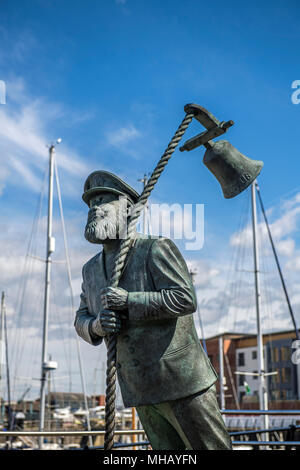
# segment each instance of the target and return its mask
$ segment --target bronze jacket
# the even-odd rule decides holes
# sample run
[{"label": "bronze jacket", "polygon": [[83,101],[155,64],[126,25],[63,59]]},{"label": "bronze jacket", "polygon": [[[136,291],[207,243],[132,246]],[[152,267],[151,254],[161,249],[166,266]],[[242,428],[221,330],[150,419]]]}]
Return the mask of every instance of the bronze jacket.
[{"label": "bronze jacket", "polygon": [[[196,296],[186,264],[175,244],[169,239],[137,234],[135,241],[129,253],[119,285],[128,291],[128,318],[117,338],[117,373],[125,407],[153,404],[173,400],[191,395],[209,387],[216,381],[217,376],[199,341],[194,324],[193,313],[196,309]],[[102,253],[99,253],[83,266],[83,280],[80,306],[75,319],[75,329],[82,338],[91,344],[99,345],[104,338],[95,338],[90,335],[89,325],[101,309],[100,289],[108,285]]]}]

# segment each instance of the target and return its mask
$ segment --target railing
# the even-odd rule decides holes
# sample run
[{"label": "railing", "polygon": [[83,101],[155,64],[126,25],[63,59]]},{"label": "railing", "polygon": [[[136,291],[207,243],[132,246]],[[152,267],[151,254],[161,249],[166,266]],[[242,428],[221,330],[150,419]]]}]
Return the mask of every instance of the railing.
[{"label": "railing", "polygon": [[248,409],[246,410],[221,410],[221,413],[227,415],[227,414],[236,415],[247,415],[251,414],[258,415],[299,415],[300,417],[300,410],[256,410]]},{"label": "railing", "polygon": [[[93,431],[0,431],[0,436],[33,436],[37,437],[44,436],[50,437],[50,436],[54,437],[77,436],[94,436],[105,435],[105,431],[99,430]],[[115,435],[126,435],[145,434],[145,430],[139,429],[141,430],[115,430]]]},{"label": "railing", "polygon": [[[233,446],[270,447],[283,447],[288,448],[300,446],[300,441],[291,440],[296,432],[300,427],[293,425],[288,427],[277,427],[265,429],[258,429],[229,432],[230,436],[234,438],[238,436],[250,436],[276,432],[281,432],[288,431],[287,440],[268,440],[232,440]],[[17,437],[21,438],[26,436],[33,437],[62,437],[105,436],[105,430],[83,431],[31,431],[0,431],[0,436],[13,437]],[[300,415],[300,410],[221,410],[222,415],[280,415],[293,416]],[[122,436],[145,435],[145,431],[141,428],[136,430],[115,430],[115,436]],[[127,448],[135,446],[140,447],[149,445],[149,441],[141,441],[132,443],[115,443],[115,448]],[[104,446],[96,446],[92,448],[102,450]]]},{"label": "railing", "polygon": [[[287,432],[288,440],[267,440],[242,440],[232,441],[232,446],[245,446],[262,447],[266,448],[271,447],[300,447],[300,441],[293,440],[296,430],[300,429],[300,426],[291,425],[287,427],[276,427],[265,429],[257,429],[241,431],[230,432],[230,437],[243,436],[250,436],[264,434],[270,434],[278,432]],[[246,410],[221,410],[222,415],[253,415],[294,416],[300,415],[300,410],[253,410],[250,409]]]}]

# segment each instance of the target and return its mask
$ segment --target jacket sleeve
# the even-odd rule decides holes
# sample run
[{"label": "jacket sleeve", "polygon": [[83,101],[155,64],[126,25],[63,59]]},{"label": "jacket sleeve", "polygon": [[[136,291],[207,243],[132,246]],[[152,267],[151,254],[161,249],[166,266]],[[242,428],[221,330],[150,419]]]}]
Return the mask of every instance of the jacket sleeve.
[{"label": "jacket sleeve", "polygon": [[103,337],[96,335],[92,333],[92,321],[96,318],[94,315],[90,314],[88,309],[85,290],[85,281],[84,270],[85,266],[84,265],[82,272],[83,281],[82,286],[82,291],[80,297],[80,305],[78,310],[77,310],[74,324],[77,334],[87,342],[95,346],[96,346],[102,343]]},{"label": "jacket sleeve", "polygon": [[129,320],[139,321],[154,320],[173,318],[192,313],[196,310],[197,304],[195,292],[187,266],[181,254],[176,246],[171,240],[164,238],[159,238],[153,242],[149,251],[147,265],[155,287],[155,291],[151,292],[129,292],[128,297],[128,310]]}]

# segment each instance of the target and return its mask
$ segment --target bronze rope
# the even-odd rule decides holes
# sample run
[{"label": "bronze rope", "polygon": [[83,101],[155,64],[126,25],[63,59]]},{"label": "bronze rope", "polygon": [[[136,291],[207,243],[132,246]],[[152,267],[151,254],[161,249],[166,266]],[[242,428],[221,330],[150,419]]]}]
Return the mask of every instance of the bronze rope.
[{"label": "bronze rope", "polygon": [[[137,221],[156,183],[193,118],[193,114],[186,114],[186,115],[153,172],[138,200],[134,207],[134,211],[129,220],[126,238],[122,239],[119,250],[114,262],[114,269],[110,281],[110,287],[117,287],[120,279],[127,255],[131,245],[131,240],[134,233]],[[105,437],[104,450],[112,450],[114,443],[115,417],[116,383],[116,371],[117,333],[109,336],[107,344],[107,360],[106,383],[105,430]]]}]

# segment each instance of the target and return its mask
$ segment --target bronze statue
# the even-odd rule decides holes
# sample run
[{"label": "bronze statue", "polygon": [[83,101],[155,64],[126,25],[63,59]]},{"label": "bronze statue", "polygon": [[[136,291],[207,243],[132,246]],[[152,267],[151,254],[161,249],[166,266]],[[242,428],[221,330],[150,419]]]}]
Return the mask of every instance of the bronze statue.
[{"label": "bronze statue", "polygon": [[118,288],[108,286],[122,234],[126,228],[128,212],[138,200],[138,193],[118,177],[106,171],[95,171],[85,181],[83,198],[90,208],[84,235],[89,242],[103,245],[103,250],[85,264],[82,271],[83,279],[80,306],[76,314],[75,327],[78,335],[91,344],[97,346],[109,335],[117,333],[117,374],[125,407],[135,407],[153,449],[172,450],[197,449],[226,450],[231,449],[231,441],[226,429],[217,403],[215,387],[217,376],[198,338],[193,319],[193,313],[196,309],[196,294],[185,261],[174,243],[166,238],[142,235],[135,233]]}]

